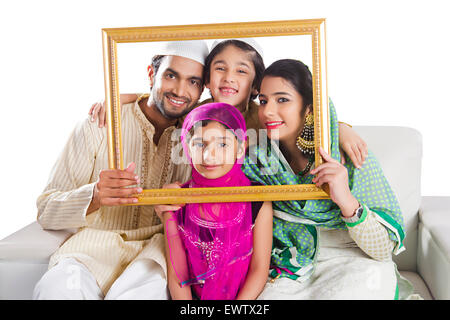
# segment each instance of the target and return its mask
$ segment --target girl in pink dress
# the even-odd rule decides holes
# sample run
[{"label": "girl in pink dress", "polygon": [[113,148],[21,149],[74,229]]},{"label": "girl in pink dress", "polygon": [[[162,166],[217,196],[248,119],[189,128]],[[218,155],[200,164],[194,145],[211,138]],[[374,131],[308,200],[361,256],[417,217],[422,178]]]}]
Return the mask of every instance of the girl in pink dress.
[{"label": "girl in pink dress", "polygon": [[[192,299],[193,296],[200,299],[216,300],[243,299],[255,299],[262,290],[266,282],[269,268],[272,240],[269,236],[272,232],[272,209],[271,202],[225,202],[223,203],[212,203],[188,204],[184,206],[158,206],[154,209],[159,213],[165,226],[166,246],[166,255],[168,270],[168,286],[172,299]],[[236,187],[253,185],[240,169],[245,156],[246,130],[245,122],[240,112],[233,106],[223,103],[210,103],[196,108],[188,114],[183,124],[181,140],[184,151],[192,166],[192,179],[181,186],[187,188],[216,187]],[[170,208],[180,208],[176,211],[166,211]]]}]

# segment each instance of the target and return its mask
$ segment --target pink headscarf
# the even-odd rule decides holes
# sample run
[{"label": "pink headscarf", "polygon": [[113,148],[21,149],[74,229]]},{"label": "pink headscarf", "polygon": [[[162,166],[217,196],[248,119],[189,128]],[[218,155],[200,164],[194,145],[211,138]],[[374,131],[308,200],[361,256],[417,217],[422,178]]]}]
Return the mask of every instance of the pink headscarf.
[{"label": "pink headscarf", "polygon": [[[167,232],[171,262],[182,286],[191,285],[194,292],[200,299],[209,300],[216,300],[235,299],[238,292],[245,280],[252,252],[252,215],[250,202],[229,203],[212,203],[188,204],[175,213],[178,231]],[[210,120],[219,122],[234,133],[240,142],[244,142],[246,138],[246,128],[244,118],[236,108],[224,103],[210,103],[198,107],[189,113],[184,122],[181,140],[185,153],[189,159],[187,135],[196,122]],[[249,180],[241,170],[242,156],[227,174],[217,179],[207,179],[197,172],[193,166],[192,179],[183,186],[193,188],[247,186],[251,184]]]}]

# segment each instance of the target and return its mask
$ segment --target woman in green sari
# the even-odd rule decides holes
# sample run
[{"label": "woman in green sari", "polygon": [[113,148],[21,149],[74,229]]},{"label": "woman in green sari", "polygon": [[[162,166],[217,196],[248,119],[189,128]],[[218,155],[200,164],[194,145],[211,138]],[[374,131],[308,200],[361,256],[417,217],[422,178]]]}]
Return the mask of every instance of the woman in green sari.
[{"label": "woman in green sari", "polygon": [[273,221],[273,241],[270,280],[266,286],[259,299],[393,299],[409,297],[412,292],[412,285],[400,276],[392,259],[392,253],[397,254],[404,250],[402,243],[405,235],[402,214],[397,200],[374,156],[370,151],[363,166],[357,169],[348,158],[342,165],[339,149],[338,123],[335,108],[330,100],[329,107],[331,139],[331,155],[320,150],[324,163],[314,169],[314,156],[312,104],[312,76],[307,66],[299,61],[287,59],[274,62],[264,73],[259,96],[260,104],[258,113],[260,125],[267,130],[268,148],[251,147],[242,170],[250,179],[266,185],[303,184],[329,185],[330,200],[273,201],[274,216]]}]

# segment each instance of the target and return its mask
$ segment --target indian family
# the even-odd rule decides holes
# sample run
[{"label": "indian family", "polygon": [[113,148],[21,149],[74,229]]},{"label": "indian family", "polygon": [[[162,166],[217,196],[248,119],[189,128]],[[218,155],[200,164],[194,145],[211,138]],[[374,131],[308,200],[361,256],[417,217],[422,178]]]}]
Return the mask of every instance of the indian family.
[{"label": "indian family", "polygon": [[[262,48],[253,38],[215,41],[210,49],[204,40],[168,42],[152,59],[148,68],[149,94],[121,94],[121,121],[125,169],[109,169],[104,104],[94,104],[90,111],[91,117],[76,125],[54,166],[44,190],[37,200],[39,224],[46,230],[77,229],[51,257],[48,270],[34,288],[33,299],[362,299],[407,299],[412,293],[412,287],[398,272],[391,255],[403,252],[405,234],[403,218],[397,199],[372,152],[348,124],[339,122],[335,106],[329,100],[330,154],[314,147],[313,84],[310,69],[299,60],[281,59],[265,67]],[[328,185],[330,200],[316,200],[204,203],[147,206],[129,205],[138,202],[133,196],[145,189],[258,186],[290,184]],[[251,129],[264,132],[257,144],[249,138]],[[204,89],[209,90],[211,98],[199,102]],[[315,152],[323,158],[323,164],[315,165]],[[184,161],[175,161],[177,146]]]}]

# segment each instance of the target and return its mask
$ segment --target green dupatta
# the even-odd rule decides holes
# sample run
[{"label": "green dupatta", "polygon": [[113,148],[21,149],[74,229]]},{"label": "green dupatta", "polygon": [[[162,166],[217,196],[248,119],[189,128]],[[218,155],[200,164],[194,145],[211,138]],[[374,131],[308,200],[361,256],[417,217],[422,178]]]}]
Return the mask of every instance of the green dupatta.
[{"label": "green dupatta", "polygon": [[[271,277],[285,276],[294,279],[306,277],[312,274],[318,250],[318,238],[317,227],[332,229],[347,229],[346,223],[341,219],[339,207],[330,200],[299,200],[295,201],[273,201],[274,212],[273,225],[273,244],[271,258]],[[404,250],[402,242],[405,236],[403,217],[397,199],[384,175],[380,166],[373,154],[370,150],[362,169],[356,169],[350,159],[346,158],[345,166],[348,170],[350,190],[357,200],[371,210],[376,216],[377,220],[386,227],[390,238],[397,243],[394,249],[394,255]],[[256,146],[250,148],[242,169],[249,178],[264,185],[312,184],[313,175],[301,176],[295,175],[280,151],[276,143],[270,141],[267,148]],[[331,156],[340,162],[338,123],[336,112],[333,104],[330,99],[329,105],[331,140]]]}]

